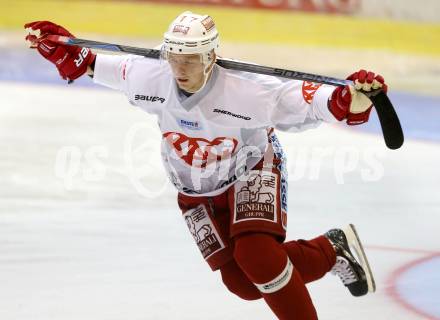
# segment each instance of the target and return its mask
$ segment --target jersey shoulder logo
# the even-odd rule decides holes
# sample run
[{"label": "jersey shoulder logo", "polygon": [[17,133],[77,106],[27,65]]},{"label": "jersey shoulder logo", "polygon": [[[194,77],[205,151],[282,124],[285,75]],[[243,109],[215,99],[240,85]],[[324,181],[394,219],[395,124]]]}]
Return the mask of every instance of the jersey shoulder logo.
[{"label": "jersey shoulder logo", "polygon": [[303,97],[306,103],[311,104],[316,93],[316,92],[322,84],[310,82],[311,81],[304,81],[302,87],[302,91]]},{"label": "jersey shoulder logo", "polygon": [[122,67],[122,76],[123,80],[126,80],[126,68],[127,66],[125,62]]}]

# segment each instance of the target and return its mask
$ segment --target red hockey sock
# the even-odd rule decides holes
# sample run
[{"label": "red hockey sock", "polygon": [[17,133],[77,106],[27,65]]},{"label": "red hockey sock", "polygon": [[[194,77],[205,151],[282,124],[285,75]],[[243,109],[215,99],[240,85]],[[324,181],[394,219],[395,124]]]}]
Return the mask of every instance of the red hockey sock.
[{"label": "red hockey sock", "polygon": [[249,233],[240,236],[235,240],[234,257],[237,263],[249,279],[257,286],[266,302],[279,319],[284,320],[310,320],[317,319],[317,315],[309,294],[302,279],[300,274],[294,265],[295,262],[290,260],[286,252],[280,243],[271,235],[259,233],[254,235]]},{"label": "red hockey sock", "polygon": [[314,281],[324,276],[328,272],[329,272],[336,262],[336,254],[334,249],[326,237],[321,236],[314,239],[307,241],[306,240],[290,241],[282,244],[283,247],[299,272],[304,282],[307,283]]},{"label": "red hockey sock", "polygon": [[257,288],[248,278],[243,272],[237,264],[235,260],[231,260],[231,261],[221,267],[220,270],[223,282],[228,289],[230,291],[235,294],[239,297],[245,300],[256,300],[262,298],[262,296],[260,292]]}]

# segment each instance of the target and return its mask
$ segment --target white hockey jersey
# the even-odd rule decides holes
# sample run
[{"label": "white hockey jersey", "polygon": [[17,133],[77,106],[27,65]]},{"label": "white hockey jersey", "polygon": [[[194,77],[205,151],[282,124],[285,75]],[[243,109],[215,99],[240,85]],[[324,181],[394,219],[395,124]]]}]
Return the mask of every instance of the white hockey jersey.
[{"label": "white hockey jersey", "polygon": [[251,169],[261,160],[268,145],[267,129],[272,127],[284,131],[299,131],[317,126],[321,121],[336,122],[335,118],[328,110],[327,101],[335,87],[311,83],[224,69],[215,64],[210,78],[203,89],[188,97],[183,96],[179,91],[168,63],[164,61],[134,56],[118,56],[97,54],[94,72],[94,82],[124,92],[130,103],[149,113],[157,116],[158,124],[162,133],[162,160],[170,179],[180,192],[193,196],[211,196],[219,194],[232,185],[246,170]]}]

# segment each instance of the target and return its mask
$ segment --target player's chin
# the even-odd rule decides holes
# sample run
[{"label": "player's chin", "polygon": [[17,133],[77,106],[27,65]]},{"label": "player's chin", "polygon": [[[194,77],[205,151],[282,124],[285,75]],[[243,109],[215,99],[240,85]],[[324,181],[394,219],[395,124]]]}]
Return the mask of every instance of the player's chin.
[{"label": "player's chin", "polygon": [[192,86],[188,83],[181,83],[177,82],[179,88],[186,91],[190,90]]}]

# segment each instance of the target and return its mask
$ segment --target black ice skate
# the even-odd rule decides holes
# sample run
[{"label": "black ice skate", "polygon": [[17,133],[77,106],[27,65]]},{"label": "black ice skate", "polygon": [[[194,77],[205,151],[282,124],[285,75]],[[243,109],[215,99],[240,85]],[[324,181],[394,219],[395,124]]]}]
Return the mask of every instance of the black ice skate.
[{"label": "black ice skate", "polygon": [[[335,249],[337,257],[336,262],[331,271],[333,274],[337,274],[353,296],[362,296],[370,292],[375,292],[375,282],[366,256],[356,231],[354,225],[350,224],[345,230],[337,229],[332,229],[325,234],[326,238],[331,242]],[[353,249],[356,255],[355,257],[349,248]]]}]

